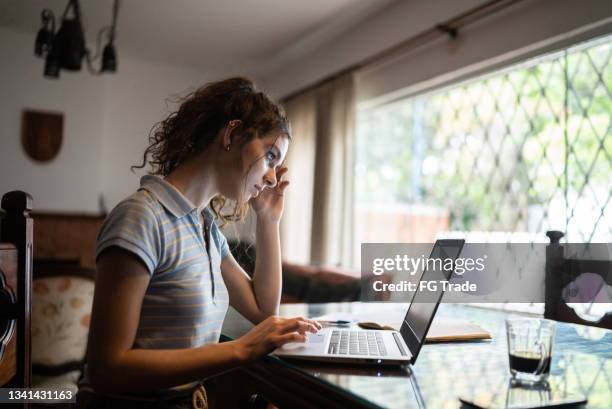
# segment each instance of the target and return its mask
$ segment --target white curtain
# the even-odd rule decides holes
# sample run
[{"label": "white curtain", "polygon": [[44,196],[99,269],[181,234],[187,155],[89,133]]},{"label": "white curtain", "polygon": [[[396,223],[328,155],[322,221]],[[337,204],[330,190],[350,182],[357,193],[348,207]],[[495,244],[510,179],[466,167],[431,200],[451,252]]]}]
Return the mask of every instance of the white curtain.
[{"label": "white curtain", "polygon": [[316,96],[314,92],[308,92],[290,100],[285,105],[286,113],[291,123],[292,137],[285,164],[289,168],[286,179],[290,181],[290,185],[286,191],[284,212],[281,224],[281,245],[283,260],[299,263],[309,263],[311,252],[310,246],[311,240],[312,211],[316,141]]},{"label": "white curtain", "polygon": [[285,214],[281,228],[283,256],[289,261],[349,266],[352,260],[353,240],[353,151],[355,111],[353,75],[345,75],[304,94],[291,99],[286,105],[287,114],[292,124],[294,138],[287,163],[290,169],[291,193],[287,193]]}]

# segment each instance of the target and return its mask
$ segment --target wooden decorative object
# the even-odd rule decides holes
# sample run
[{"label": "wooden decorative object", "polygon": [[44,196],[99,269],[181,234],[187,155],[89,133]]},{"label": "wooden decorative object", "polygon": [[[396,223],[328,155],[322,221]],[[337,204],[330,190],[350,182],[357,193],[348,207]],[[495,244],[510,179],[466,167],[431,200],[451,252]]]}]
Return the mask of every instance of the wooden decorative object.
[{"label": "wooden decorative object", "polygon": [[[3,296],[0,300],[0,319],[4,324],[4,328],[0,329],[3,343],[6,347],[4,356],[0,356],[0,386],[26,388],[30,387],[31,365],[30,361],[31,341],[30,331],[32,264],[32,248],[33,222],[30,216],[32,208],[32,199],[29,194],[19,191],[12,191],[3,196],[0,204],[5,214],[0,221],[0,268],[2,275]],[[7,330],[7,324],[16,328]],[[29,404],[24,404],[23,408],[29,408]]]},{"label": "wooden decorative object", "polygon": [[62,144],[63,134],[63,113],[57,113],[24,110],[22,114],[22,143],[25,151],[30,158],[39,162],[46,162],[55,158],[59,152]]},{"label": "wooden decorative object", "polygon": [[32,214],[36,227],[34,234],[34,255],[38,259],[69,261],[73,260],[77,262],[77,266],[89,268],[95,268],[96,264],[95,257],[96,237],[106,216],[102,215],[97,216],[77,214],[45,213],[36,212]]}]

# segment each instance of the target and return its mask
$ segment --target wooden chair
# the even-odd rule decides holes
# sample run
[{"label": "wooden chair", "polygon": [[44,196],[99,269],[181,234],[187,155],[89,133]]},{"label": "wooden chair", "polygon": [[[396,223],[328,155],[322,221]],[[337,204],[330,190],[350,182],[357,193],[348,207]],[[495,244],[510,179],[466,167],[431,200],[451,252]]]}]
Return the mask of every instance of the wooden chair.
[{"label": "wooden chair", "polygon": [[95,270],[79,266],[79,260],[35,259],[33,266],[33,285],[31,319],[32,345],[31,357],[32,367],[32,387],[43,387],[52,386],[77,392],[77,381],[81,374],[84,365],[95,279]]},{"label": "wooden chair", "polygon": [[[596,321],[591,321],[579,316],[574,309],[567,305],[568,290],[582,274],[589,273],[591,280],[601,278],[600,285],[612,285],[612,261],[607,254],[607,259],[598,257],[597,259],[587,258],[566,257],[565,252],[566,245],[560,244],[560,239],[565,235],[558,231],[548,231],[547,235],[551,241],[546,250],[545,302],[545,318],[553,319],[559,321],[574,323],[612,329],[612,312],[608,311],[602,318]],[[580,284],[576,284],[573,292],[580,292]],[[607,246],[604,244],[595,244],[591,246]]]},{"label": "wooden chair", "polygon": [[32,207],[32,199],[29,194],[19,191],[12,191],[2,196],[1,205],[3,210],[0,214],[1,219],[0,228],[0,387],[30,388],[31,367],[30,362],[31,341],[30,334],[31,292],[32,268],[32,242],[33,224],[30,214]]}]

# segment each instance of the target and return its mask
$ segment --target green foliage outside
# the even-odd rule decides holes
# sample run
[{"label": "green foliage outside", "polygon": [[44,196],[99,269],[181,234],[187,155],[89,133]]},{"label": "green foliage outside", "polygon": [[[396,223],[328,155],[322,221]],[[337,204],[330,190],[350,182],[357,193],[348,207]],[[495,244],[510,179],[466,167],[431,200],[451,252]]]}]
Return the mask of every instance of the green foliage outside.
[{"label": "green foliage outside", "polygon": [[[356,152],[356,197],[358,203],[372,206],[391,203],[422,204],[449,210],[452,230],[513,231],[543,231],[554,228],[579,234],[579,240],[612,237],[612,38],[608,37],[546,56],[464,83],[359,113]],[[591,209],[589,219],[584,219],[584,208]]]}]

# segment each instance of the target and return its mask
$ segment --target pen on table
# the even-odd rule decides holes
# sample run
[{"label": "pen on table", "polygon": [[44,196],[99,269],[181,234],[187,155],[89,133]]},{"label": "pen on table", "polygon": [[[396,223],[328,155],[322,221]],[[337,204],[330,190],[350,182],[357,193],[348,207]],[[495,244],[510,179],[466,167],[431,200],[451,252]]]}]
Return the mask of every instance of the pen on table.
[{"label": "pen on table", "polygon": [[352,323],[351,321],[341,320],[315,320],[324,326],[348,326]]}]

